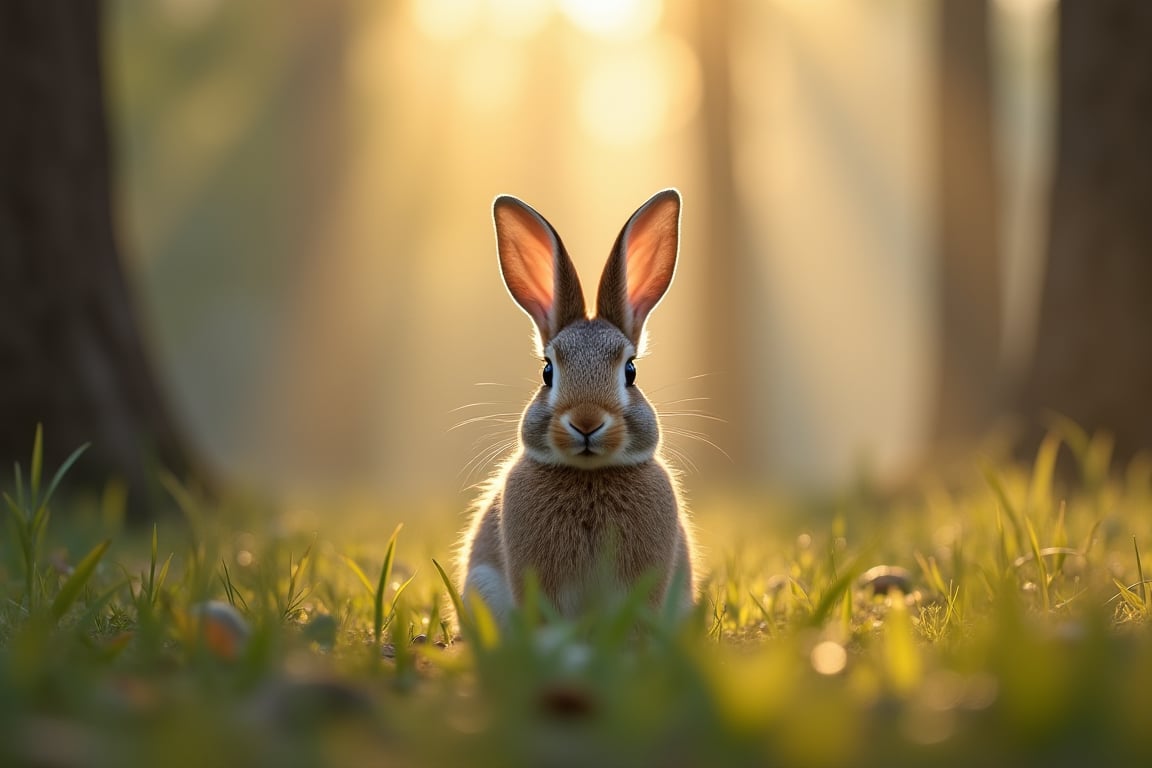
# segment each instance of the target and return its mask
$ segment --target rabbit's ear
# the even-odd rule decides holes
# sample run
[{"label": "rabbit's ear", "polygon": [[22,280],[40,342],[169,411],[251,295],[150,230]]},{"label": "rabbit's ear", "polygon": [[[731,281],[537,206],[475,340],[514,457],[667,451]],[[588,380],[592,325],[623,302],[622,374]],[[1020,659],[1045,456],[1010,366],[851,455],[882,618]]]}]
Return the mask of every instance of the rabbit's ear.
[{"label": "rabbit's ear", "polygon": [[653,196],[633,214],[620,233],[602,275],[597,296],[597,315],[617,326],[638,348],[646,318],[663,297],[673,278],[678,251],[681,198],[676,189],[666,189]]},{"label": "rabbit's ear", "polygon": [[534,321],[540,333],[542,344],[546,345],[562,329],[572,322],[586,317],[586,306],[577,273],[556,231],[539,213],[515,197],[503,195],[494,199],[493,212],[501,271],[506,286],[515,301]]}]

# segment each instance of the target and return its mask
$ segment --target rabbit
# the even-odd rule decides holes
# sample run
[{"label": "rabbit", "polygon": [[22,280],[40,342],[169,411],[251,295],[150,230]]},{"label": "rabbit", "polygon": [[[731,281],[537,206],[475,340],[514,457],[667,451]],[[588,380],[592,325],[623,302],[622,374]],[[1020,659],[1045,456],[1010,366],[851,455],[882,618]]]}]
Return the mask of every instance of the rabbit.
[{"label": "rabbit", "polygon": [[577,617],[607,597],[626,595],[646,573],[656,576],[648,601],[656,608],[667,604],[683,617],[695,606],[698,572],[693,527],[682,500],[676,474],[662,457],[659,417],[636,385],[636,357],[643,347],[645,321],[673,281],[679,246],[680,193],[672,188],[656,193],[629,218],[618,237],[601,276],[594,316],[589,316],[577,272],[555,229],[535,210],[513,196],[499,195],[492,205],[501,274],[510,296],[534,322],[543,366],[541,386],[526,407],[520,421],[518,450],[486,484],[458,549],[458,572],[466,605],[477,594],[501,623],[522,603],[527,576],[533,574],[542,594],[563,618]]}]

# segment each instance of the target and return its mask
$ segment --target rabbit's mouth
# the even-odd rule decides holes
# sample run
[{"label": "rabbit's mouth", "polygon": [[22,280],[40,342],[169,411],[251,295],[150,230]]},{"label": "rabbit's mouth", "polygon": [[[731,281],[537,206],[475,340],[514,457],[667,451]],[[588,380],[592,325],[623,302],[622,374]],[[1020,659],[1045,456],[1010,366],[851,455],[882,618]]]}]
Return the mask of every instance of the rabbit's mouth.
[{"label": "rabbit's mouth", "polygon": [[610,463],[619,452],[624,441],[624,431],[622,421],[600,408],[575,408],[564,413],[554,420],[551,437],[553,446],[558,454],[572,461],[574,465],[587,467],[592,464]]}]

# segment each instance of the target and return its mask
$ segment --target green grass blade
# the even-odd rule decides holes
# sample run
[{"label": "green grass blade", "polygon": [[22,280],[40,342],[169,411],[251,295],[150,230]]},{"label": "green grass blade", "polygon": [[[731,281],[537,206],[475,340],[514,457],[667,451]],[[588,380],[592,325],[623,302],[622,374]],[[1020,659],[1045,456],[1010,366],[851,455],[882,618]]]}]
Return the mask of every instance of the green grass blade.
[{"label": "green grass blade", "polygon": [[458,620],[462,622],[465,620],[465,616],[463,602],[460,594],[443,568],[434,558],[432,562],[447,590]]},{"label": "green grass blade", "polygon": [[289,576],[287,594],[283,600],[277,592],[276,599],[278,608],[282,619],[286,620],[292,617],[309,594],[311,589],[297,589],[298,582],[304,575],[306,569],[310,563],[310,557],[314,541],[307,546],[299,561],[294,562],[291,553],[289,553]]},{"label": "green grass blade", "polygon": [[1051,425],[1050,429],[1057,433],[1069,447],[1081,468],[1085,464],[1089,449],[1089,437],[1086,431],[1073,420],[1059,413],[1052,411],[1047,414],[1046,421]]},{"label": "green grass blade", "polygon": [[112,540],[106,539],[88,553],[76,566],[73,572],[65,582],[51,604],[50,615],[54,621],[59,621],[78,598],[95,571],[100,561],[110,546]]},{"label": "green grass blade", "polygon": [[158,537],[157,524],[154,523],[151,540],[149,573],[148,584],[148,593],[150,597],[154,588],[155,581],[156,567],[158,555]]},{"label": "green grass blade", "polygon": [[821,595],[819,600],[809,619],[810,626],[819,627],[823,626],[841,597],[850,589],[852,583],[862,571],[859,561],[853,561],[844,569]]},{"label": "green grass blade", "polygon": [[1044,612],[1048,614],[1051,610],[1051,604],[1049,588],[1049,582],[1047,565],[1044,558],[1035,529],[1030,518],[1025,518],[1030,546],[1038,573],[1038,585],[1041,595]]},{"label": "green grass blade", "polygon": [[1133,536],[1133,543],[1135,554],[1138,580],[1140,584],[1141,592],[1141,598],[1142,602],[1146,607],[1148,604],[1147,585],[1143,575],[1141,560],[1137,541],[1135,536]]},{"label": "green grass blade", "polygon": [[934,557],[925,557],[921,552],[917,551],[914,556],[929,586],[940,595],[946,595],[948,590],[938,565]]},{"label": "green grass blade", "polygon": [[43,498],[39,500],[39,506],[46,506],[66,474],[86,450],[90,447],[90,443],[85,443],[73,451],[60,466],[55,473],[44,494]]},{"label": "green grass blade", "polygon": [[[983,465],[982,470],[986,481],[996,497],[1004,513],[1008,518],[1015,535],[1017,553],[1024,549],[1025,538],[1018,512],[1010,500],[999,476],[990,465]],[[1007,562],[1011,562],[1012,556],[1008,553],[1005,540],[1005,554],[1008,555]]]},{"label": "green grass blade", "polygon": [[231,606],[236,607],[235,603],[234,590],[229,570],[223,556],[220,561],[223,571],[220,578],[225,590],[225,596]]},{"label": "green grass blade", "polygon": [[392,621],[397,615],[400,598],[403,593],[416,577],[416,573],[413,573],[410,577],[397,588],[390,603],[387,616],[384,620],[382,629],[386,628],[391,625]]},{"label": "green grass blade", "polygon": [[100,613],[112,599],[116,593],[128,586],[130,587],[131,578],[126,575],[124,579],[116,582],[102,593],[93,598],[85,607],[86,609],[78,624],[82,627],[90,627]]},{"label": "green grass blade", "polygon": [[1131,588],[1137,585],[1128,586],[1114,578],[1113,583],[1119,590],[1119,595],[1123,601],[1142,614],[1147,609],[1147,602]]},{"label": "green grass blade", "polygon": [[30,467],[30,486],[32,502],[32,506],[40,506],[39,495],[43,464],[43,433],[42,424],[38,423],[36,427]]},{"label": "green grass blade", "polygon": [[488,650],[494,648],[499,642],[500,632],[496,621],[487,603],[477,592],[473,591],[468,595],[468,608],[473,630],[473,636],[481,649]]},{"label": "green grass blade", "polygon": [[175,553],[169,553],[161,568],[154,585],[153,598],[154,603],[159,593],[162,589],[168,575],[174,554]]},{"label": "green grass blade", "polygon": [[1029,492],[1028,503],[1026,514],[1036,515],[1042,510],[1046,510],[1050,501],[1054,472],[1059,449],[1062,441],[1057,433],[1051,431],[1045,435],[1039,448],[1034,463]]},{"label": "green grass blade", "polygon": [[356,575],[360,582],[365,588],[369,594],[375,595],[375,588],[371,581],[357,563],[351,558],[342,554],[338,556],[352,572]]},{"label": "green grass blade", "polygon": [[249,613],[249,608],[243,596],[233,582],[225,560],[221,557],[221,564],[223,569],[223,573],[220,578],[225,590],[226,597],[229,603],[233,608],[242,609],[245,613]]},{"label": "green grass blade", "polygon": [[154,575],[155,566],[158,554],[158,524],[154,523],[152,533],[150,551],[152,572]]},{"label": "green grass blade", "polygon": [[897,694],[905,696],[913,693],[919,684],[923,674],[923,663],[915,642],[913,624],[902,594],[897,594],[893,600],[884,622],[884,665],[889,683]]},{"label": "green grass blade", "polygon": [[27,506],[24,492],[22,470],[21,466],[19,462],[14,462],[14,480],[15,498],[14,502],[6,493],[5,497],[9,504],[13,512],[17,514],[22,523],[26,524],[29,516],[27,512]]},{"label": "green grass blade", "polygon": [[1083,556],[1087,558],[1093,544],[1096,540],[1103,520],[1098,518],[1094,522],[1088,534],[1084,537],[1083,544],[1080,551]]},{"label": "green grass blade", "polygon": [[397,543],[398,536],[403,524],[397,525],[389,539],[374,598],[374,635],[377,645],[381,642],[385,619],[384,612],[384,596],[391,577]]},{"label": "green grass blade", "polygon": [[1053,536],[1053,545],[1060,553],[1055,558],[1053,571],[1057,574],[1061,574],[1064,568],[1065,560],[1067,553],[1059,550],[1064,550],[1068,549],[1068,536],[1066,528],[1066,503],[1063,499],[1059,505],[1056,522],[1056,527]]},{"label": "green grass blade", "polygon": [[544,601],[537,574],[534,569],[529,569],[525,576],[519,608],[516,615],[518,632],[523,636],[528,636],[541,623],[542,605]]}]

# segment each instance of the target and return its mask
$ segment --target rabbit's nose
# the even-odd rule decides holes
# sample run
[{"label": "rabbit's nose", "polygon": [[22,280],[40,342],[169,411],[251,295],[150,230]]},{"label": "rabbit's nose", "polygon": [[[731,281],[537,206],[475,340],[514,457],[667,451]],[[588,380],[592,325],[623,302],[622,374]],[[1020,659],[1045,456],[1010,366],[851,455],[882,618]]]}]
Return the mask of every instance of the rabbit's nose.
[{"label": "rabbit's nose", "polygon": [[604,420],[579,420],[573,419],[568,423],[571,427],[586,439],[590,438],[599,431],[604,428],[605,424]]}]

